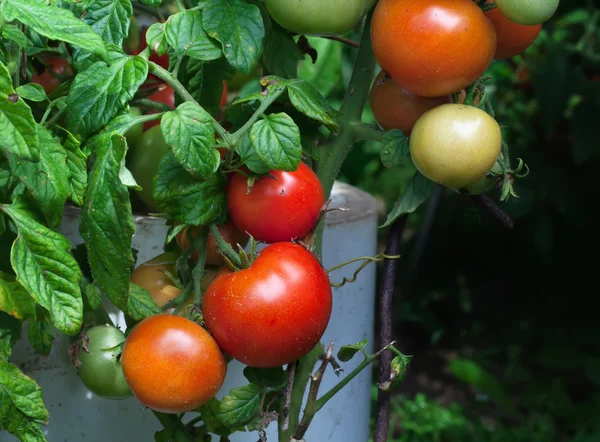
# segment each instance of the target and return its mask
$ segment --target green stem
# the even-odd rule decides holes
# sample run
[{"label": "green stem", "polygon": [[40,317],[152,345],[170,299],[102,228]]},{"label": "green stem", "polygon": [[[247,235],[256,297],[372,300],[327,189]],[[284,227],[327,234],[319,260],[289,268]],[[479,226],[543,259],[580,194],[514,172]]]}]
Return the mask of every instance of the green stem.
[{"label": "green stem", "polygon": [[235,252],[233,248],[223,237],[215,224],[210,224],[210,232],[216,240],[217,245],[220,250],[225,256],[228,259],[238,268],[242,268],[242,263],[239,254]]},{"label": "green stem", "polygon": [[154,414],[161,424],[165,429],[169,436],[168,440],[174,442],[192,442],[192,438],[191,434],[187,431],[185,427],[177,416],[172,414],[165,414],[154,411]]},{"label": "green stem", "polygon": [[386,134],[386,132],[379,129],[371,125],[364,123],[354,123],[354,131],[356,139],[361,140],[366,140],[371,141],[382,142]]},{"label": "green stem", "polygon": [[137,99],[131,102],[131,105],[143,107],[152,109],[164,112],[172,111],[173,109],[166,104],[159,102],[154,101],[147,98],[140,98],[142,99]]},{"label": "green stem", "polygon": [[63,107],[65,108],[59,110],[46,124],[46,126],[50,126],[56,122],[62,115],[66,110],[66,107]]},{"label": "green stem", "polygon": [[138,117],[137,117],[130,122],[122,128],[121,132],[124,134],[132,128],[137,125],[146,123],[147,122],[156,120],[162,118],[164,112],[160,112],[162,113],[151,114]]},{"label": "green stem", "polygon": [[[176,93],[178,93],[182,99],[196,104],[201,107],[200,105],[180,82],[175,78],[166,70],[157,64],[149,61],[148,64],[149,68],[149,72],[153,74],[164,81],[172,87]],[[211,116],[213,127],[227,146],[232,146],[231,135]]]},{"label": "green stem", "polygon": [[44,125],[45,122],[50,114],[53,107],[53,102],[50,102],[40,121],[40,125]]},{"label": "green stem", "polygon": [[176,0],[177,8],[178,6],[179,11],[185,11],[186,9],[185,5],[184,5],[182,0]]}]

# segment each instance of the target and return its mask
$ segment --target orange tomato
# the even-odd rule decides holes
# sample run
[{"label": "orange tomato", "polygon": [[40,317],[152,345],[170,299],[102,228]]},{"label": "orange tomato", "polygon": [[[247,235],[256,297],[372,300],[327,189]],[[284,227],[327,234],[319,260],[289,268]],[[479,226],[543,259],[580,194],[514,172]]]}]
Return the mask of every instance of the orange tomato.
[{"label": "orange tomato", "polygon": [[422,114],[431,109],[440,105],[452,102],[452,97],[448,95],[441,97],[420,97],[410,93],[403,89],[398,85],[389,77],[385,78],[385,73],[383,70],[377,77],[372,87],[370,95],[370,103],[372,111],[379,125],[385,130],[397,129],[409,135],[416,122]]},{"label": "orange tomato", "polygon": [[376,6],[371,26],[371,36],[374,52],[380,65],[400,87],[416,95],[424,97],[439,97],[453,93],[471,84],[483,74],[493,59],[496,49],[496,36],[492,24],[473,0],[380,0]]},{"label": "orange tomato", "polygon": [[183,317],[161,314],[145,318],[132,330],[125,342],[121,360],[124,376],[133,393],[142,404],[154,410],[165,413],[181,413],[194,410],[215,396],[221,387],[225,378],[227,366],[223,355],[217,344],[210,334],[199,325]]},{"label": "orange tomato", "polygon": [[[522,53],[533,44],[541,30],[542,24],[530,26],[521,25],[513,22],[504,16],[500,10],[496,8],[486,12],[485,14],[492,23],[495,29],[497,37],[497,45],[495,59],[503,59],[510,58]],[[492,0],[488,0],[489,4]]]}]

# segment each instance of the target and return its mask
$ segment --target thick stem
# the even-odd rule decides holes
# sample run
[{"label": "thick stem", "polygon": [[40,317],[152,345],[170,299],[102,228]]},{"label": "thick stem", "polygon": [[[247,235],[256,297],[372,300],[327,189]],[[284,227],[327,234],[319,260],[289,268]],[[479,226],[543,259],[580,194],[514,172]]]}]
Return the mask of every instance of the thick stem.
[{"label": "thick stem", "polygon": [[[383,282],[381,290],[379,309],[379,317],[380,325],[379,338],[380,344],[390,342],[392,338],[392,304],[398,264],[398,260],[385,260],[383,267]],[[374,436],[374,442],[387,442],[390,406],[390,392],[379,389],[378,394],[375,429]],[[390,230],[386,252],[387,256],[399,254],[400,248],[401,238],[407,221],[408,215],[404,215],[393,224]],[[381,356],[379,370],[379,383],[382,384],[389,380],[393,355],[391,351],[384,351]]]},{"label": "thick stem", "polygon": [[215,224],[210,224],[210,232],[213,236],[216,241],[217,245],[219,249],[224,255],[228,259],[238,268],[242,268],[242,263],[239,255],[227,241],[223,237],[220,232],[218,228]]},{"label": "thick stem", "polygon": [[383,131],[374,126],[364,123],[358,123],[354,125],[354,130],[356,139],[361,140],[365,140],[381,142],[384,138],[387,133]]}]

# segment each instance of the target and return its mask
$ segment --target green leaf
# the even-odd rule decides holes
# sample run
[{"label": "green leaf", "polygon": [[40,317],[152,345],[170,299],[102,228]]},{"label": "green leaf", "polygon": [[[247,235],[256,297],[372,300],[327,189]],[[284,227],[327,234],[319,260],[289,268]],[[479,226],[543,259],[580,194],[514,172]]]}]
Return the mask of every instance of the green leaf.
[{"label": "green leaf", "polygon": [[316,63],[312,63],[312,60],[306,60],[300,63],[299,73],[299,77],[311,83],[323,96],[327,96],[335,89],[343,85],[342,69],[343,63],[343,56],[342,45],[335,41],[317,37],[307,37],[310,44],[318,53],[318,57]]},{"label": "green leaf", "polygon": [[260,396],[261,388],[257,385],[251,384],[246,386],[232,389],[229,394],[223,398],[220,404],[217,418],[227,426],[232,427],[239,426],[251,420],[260,410]]},{"label": "green leaf", "polygon": [[[22,321],[15,318],[3,312],[0,312],[0,361],[7,361],[11,354],[13,348],[21,337]],[[0,422],[3,414],[0,410]],[[0,429],[3,425],[0,423]]]},{"label": "green leaf", "polygon": [[402,131],[394,129],[386,133],[382,141],[381,152],[381,160],[384,166],[388,168],[396,167],[405,164],[408,158],[410,158],[410,138],[405,136]]},{"label": "green leaf", "polygon": [[95,0],[86,6],[86,13],[83,19],[105,42],[115,44],[121,46],[125,37],[127,37],[129,31],[130,23],[129,17],[133,14],[133,8],[130,0],[113,0],[109,1],[103,0]]},{"label": "green leaf", "polygon": [[300,163],[302,155],[302,148],[299,128],[291,117],[285,113],[277,113],[268,115],[253,125],[250,132],[250,136],[253,148],[257,154],[271,170],[295,171],[298,167]]},{"label": "green leaf", "polygon": [[168,48],[166,44],[165,23],[153,23],[148,29],[146,33],[146,38],[147,46],[157,53],[160,56],[164,55]]},{"label": "green leaf", "polygon": [[3,0],[1,11],[7,21],[17,20],[39,34],[53,40],[58,40],[66,42],[106,58],[107,52],[102,39],[92,29],[89,25],[76,18],[71,11],[51,5],[45,0]]},{"label": "green leaf", "polygon": [[128,307],[127,311],[133,320],[139,321],[145,318],[162,312],[153,300],[151,294],[145,289],[135,284],[130,282],[130,285],[128,301]]},{"label": "green leaf", "polygon": [[157,200],[159,209],[169,214],[171,218],[185,224],[194,225],[206,225],[220,217],[225,209],[225,178],[220,174],[214,174],[205,180],[200,180],[187,173],[176,160],[172,152],[168,152],[159,165],[158,174],[153,183],[153,196]]},{"label": "green leaf", "polygon": [[305,115],[323,124],[327,127],[336,135],[339,131],[339,126],[335,118],[340,115],[319,92],[314,86],[308,82],[303,80],[297,80],[288,82],[287,87],[290,100],[296,109]]},{"label": "green leaf", "polygon": [[7,155],[12,174],[21,180],[40,207],[45,217],[51,226],[58,226],[61,222],[64,206],[71,193],[69,181],[71,173],[66,163],[67,159],[67,152],[59,142],[53,138],[52,134],[40,125],[38,129],[39,142],[41,147],[39,162],[34,162],[23,160],[13,155]]},{"label": "green leaf", "polygon": [[97,309],[101,306],[102,300],[102,293],[100,288],[95,284],[87,284],[83,291],[85,298],[91,310],[93,311]]},{"label": "green leaf", "polygon": [[161,5],[162,4],[162,0],[141,0],[142,2],[143,3],[150,6],[157,7]]},{"label": "green leaf", "polygon": [[263,65],[267,72],[273,75],[288,79],[296,78],[298,75],[298,62],[304,59],[304,55],[289,32],[274,22],[272,22],[272,27],[267,33],[264,45],[264,52],[262,56]]},{"label": "green leaf", "polygon": [[83,205],[84,196],[87,188],[87,183],[88,177],[86,160],[87,162],[87,157],[80,148],[80,142],[69,132],[65,130],[66,136],[63,142],[63,145],[67,152],[66,164],[70,172],[69,183],[71,194],[71,199],[76,205],[81,206]]},{"label": "green leaf", "polygon": [[235,147],[236,152],[241,156],[241,163],[247,166],[250,171],[260,175],[267,174],[271,169],[256,153],[252,144],[249,133],[246,133],[240,141]]},{"label": "green leaf", "polygon": [[207,61],[221,58],[223,54],[217,42],[210,38],[205,31],[202,25],[202,13],[195,11],[186,11],[172,15],[166,23],[165,28],[166,38],[169,44],[176,52],[179,57],[186,55],[194,59]]},{"label": "green leaf", "polygon": [[230,435],[232,431],[222,422],[218,419],[220,405],[220,401],[214,397],[204,404],[197,410],[201,415],[202,421],[210,433],[221,436],[226,436]]},{"label": "green leaf", "polygon": [[221,43],[224,55],[232,66],[243,73],[249,75],[255,69],[262,55],[265,30],[262,16],[258,7],[247,3],[242,0],[211,0],[204,8],[202,12],[204,28],[208,35]]},{"label": "green leaf", "polygon": [[134,262],[131,250],[131,239],[135,231],[128,190],[121,182],[119,178],[120,165],[125,154],[125,141],[123,137],[109,133],[95,137],[92,141],[96,159],[89,176],[80,223],[80,233],[86,244],[91,270],[97,284],[111,301],[120,309],[126,312],[128,305],[127,301],[129,289],[130,269]]},{"label": "green leaf", "polygon": [[212,118],[203,108],[192,102],[185,102],[172,112],[167,112],[161,119],[161,129],[166,143],[172,146],[174,155],[178,162],[191,174],[200,178],[205,178],[216,172],[220,163],[220,154],[215,148],[215,138]]},{"label": "green leaf", "polygon": [[12,80],[8,71],[4,64],[0,63],[0,150],[13,154],[27,160],[36,161],[40,158],[38,143],[37,127],[30,108],[16,93],[12,85]]},{"label": "green leaf", "polygon": [[54,338],[54,329],[47,314],[43,314],[37,321],[28,321],[28,337],[32,346],[36,352],[44,356],[48,356],[51,351]]},{"label": "green leaf", "polygon": [[432,181],[426,178],[420,173],[417,171],[413,178],[394,206],[394,207],[388,216],[385,223],[382,228],[386,227],[392,224],[403,215],[414,212],[416,209],[432,195],[437,185]]},{"label": "green leaf", "polygon": [[36,83],[30,83],[17,87],[16,91],[19,96],[24,99],[35,102],[42,102],[48,100],[48,98],[42,86]]},{"label": "green leaf", "polygon": [[0,272],[0,311],[5,312],[19,320],[34,320],[36,317],[36,304],[34,300],[20,283],[16,281],[9,281],[2,278],[2,274]]},{"label": "green leaf", "polygon": [[5,24],[2,29],[2,37],[11,41],[15,43],[23,49],[27,50],[28,46],[28,41],[26,36],[17,26]]},{"label": "green leaf", "polygon": [[62,235],[37,222],[36,217],[30,206],[23,198],[19,197],[12,205],[2,206],[2,210],[8,214],[17,227],[18,231],[18,236],[11,250],[11,263],[19,281],[39,305],[48,310],[53,324],[63,333],[73,335],[78,332],[82,322],[83,306],[79,283],[82,277],[79,267],[71,254],[71,243]]},{"label": "green leaf", "polygon": [[509,411],[516,413],[516,409],[512,400],[501,383],[497,380],[498,379],[474,361],[465,359],[456,359],[450,362],[450,370],[458,379],[471,385],[479,391],[490,396],[495,401]]},{"label": "green leaf", "polygon": [[350,345],[346,345],[341,347],[337,354],[337,358],[342,362],[347,362],[351,360],[356,354],[356,353],[365,351],[366,346],[368,342],[367,340],[363,340],[356,344]]},{"label": "green leaf", "polygon": [[4,428],[26,442],[32,441],[45,441],[43,435],[36,424],[47,424],[49,415],[42,401],[42,391],[35,381],[25,375],[14,365],[7,362],[0,362],[0,429]]},{"label": "green leaf", "polygon": [[146,60],[140,57],[123,56],[115,60],[108,66],[103,62],[97,62],[76,76],[67,99],[66,118],[69,130],[74,133],[78,133],[85,137],[97,131],[108,123],[128,101],[132,99],[139,87],[146,79],[148,71],[148,65]]},{"label": "green leaf", "polygon": [[268,368],[264,368],[246,367],[243,372],[245,377],[251,384],[259,386],[263,390],[269,390],[273,389],[276,390],[283,389],[287,384],[287,375],[282,367]]}]

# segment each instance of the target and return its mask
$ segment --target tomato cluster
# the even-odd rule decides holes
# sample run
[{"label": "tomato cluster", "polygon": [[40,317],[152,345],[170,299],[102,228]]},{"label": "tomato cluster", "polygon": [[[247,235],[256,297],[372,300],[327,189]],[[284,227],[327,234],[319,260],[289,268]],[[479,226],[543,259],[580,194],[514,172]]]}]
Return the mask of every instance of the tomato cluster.
[{"label": "tomato cluster", "polygon": [[397,129],[410,136],[410,153],[416,167],[426,178],[451,188],[479,191],[488,185],[487,181],[479,185],[495,164],[502,146],[502,136],[498,123],[482,109],[486,101],[479,96],[463,105],[468,90],[486,71],[494,59],[508,58],[524,52],[536,39],[543,23],[556,11],[558,1],[496,0],[496,9],[490,0],[485,5],[471,0],[380,0],[375,8],[371,25],[371,36],[374,52],[382,71],[375,80],[371,91],[370,102],[373,113],[380,126],[386,130]]}]

